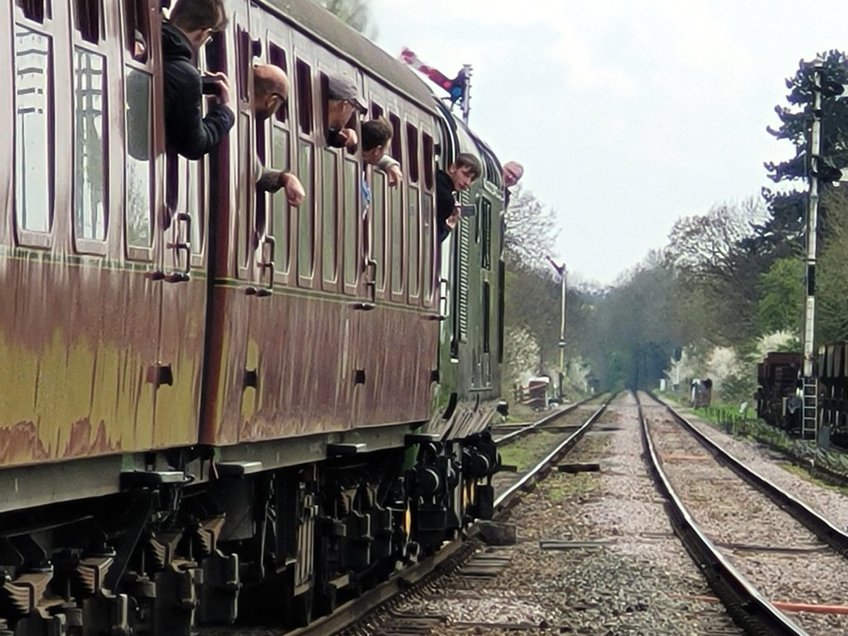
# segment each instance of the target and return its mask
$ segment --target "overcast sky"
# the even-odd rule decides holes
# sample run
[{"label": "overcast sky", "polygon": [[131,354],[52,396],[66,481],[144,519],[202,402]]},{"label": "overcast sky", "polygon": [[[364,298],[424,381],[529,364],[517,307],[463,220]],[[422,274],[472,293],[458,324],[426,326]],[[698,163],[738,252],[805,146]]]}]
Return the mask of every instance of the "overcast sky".
[{"label": "overcast sky", "polygon": [[519,159],[527,168],[522,184],[556,212],[562,227],[556,253],[580,279],[611,285],[620,273],[643,260],[650,249],[665,246],[672,223],[682,216],[706,213],[713,204],[743,200],[769,184],[762,162],[787,158],[793,152],[790,143],[775,141],[765,129],[779,124],[774,107],[785,102],[785,78],[794,75],[800,60],[830,49],[848,50],[848,1],[829,0],[807,3],[791,0],[370,0],[380,45],[396,57],[405,45],[451,78],[464,62],[474,65],[470,126],[489,142],[502,160]]}]

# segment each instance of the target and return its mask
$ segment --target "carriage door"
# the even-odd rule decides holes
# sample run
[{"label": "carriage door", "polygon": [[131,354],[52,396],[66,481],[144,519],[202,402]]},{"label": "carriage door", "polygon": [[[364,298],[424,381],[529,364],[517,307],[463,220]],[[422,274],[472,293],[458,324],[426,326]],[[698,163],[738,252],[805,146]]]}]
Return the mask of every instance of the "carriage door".
[{"label": "carriage door", "polygon": [[258,128],[253,113],[253,64],[262,62],[266,53],[259,26],[262,22],[256,6],[251,4],[232,12],[231,20],[235,28],[235,74],[230,80],[232,91],[232,106],[236,113],[237,154],[232,163],[237,175],[234,243],[236,247],[237,277],[240,282],[237,302],[242,309],[237,312],[243,317],[246,336],[243,354],[244,379],[240,406],[241,422],[238,437],[241,442],[261,438],[261,420],[273,418],[275,406],[266,399],[280,394],[272,388],[279,385],[279,379],[274,376],[272,362],[278,355],[270,349],[276,345],[268,336],[273,334],[274,303],[279,301],[273,294],[276,243],[267,219],[267,198],[254,187],[260,162],[266,166],[270,157],[263,128]]},{"label": "carriage door", "polygon": [[[157,224],[161,248],[162,296],[162,312],[158,363],[155,368],[153,383],[157,387],[155,412],[157,436],[167,435],[169,444],[197,441],[199,410],[206,325],[208,240],[207,231],[209,216],[209,185],[217,179],[226,179],[226,138],[216,149],[199,160],[190,161],[174,153],[167,153],[165,161],[165,202]],[[225,69],[225,34],[219,34],[199,55],[198,65],[201,70],[208,67],[212,70]],[[203,103],[204,116],[208,106]]]}]

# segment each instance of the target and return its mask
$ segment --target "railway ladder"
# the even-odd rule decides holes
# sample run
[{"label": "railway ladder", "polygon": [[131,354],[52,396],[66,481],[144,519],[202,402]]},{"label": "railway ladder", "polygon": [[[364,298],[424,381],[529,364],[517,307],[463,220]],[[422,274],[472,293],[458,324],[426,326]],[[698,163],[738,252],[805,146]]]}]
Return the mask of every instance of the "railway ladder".
[{"label": "railway ladder", "polygon": [[803,380],[803,400],[802,423],[802,439],[816,439],[818,406],[817,401],[817,383],[816,378],[805,377]]}]

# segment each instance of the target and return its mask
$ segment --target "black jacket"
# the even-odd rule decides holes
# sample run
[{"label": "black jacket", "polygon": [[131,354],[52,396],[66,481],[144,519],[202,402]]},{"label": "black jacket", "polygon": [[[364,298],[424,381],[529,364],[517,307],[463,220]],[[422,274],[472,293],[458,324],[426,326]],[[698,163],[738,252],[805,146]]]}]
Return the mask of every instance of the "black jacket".
[{"label": "black jacket", "polygon": [[454,212],[457,201],[455,195],[453,181],[447,173],[441,170],[437,170],[436,177],[436,200],[438,237],[440,242],[449,236],[451,229],[447,226],[446,221]]},{"label": "black jacket", "polygon": [[193,61],[193,53],[187,40],[180,30],[166,23],[163,28],[164,76],[164,97],[166,132],[168,150],[176,152],[190,159],[198,159],[212,150],[234,125],[234,115],[227,106],[216,104],[210,107],[205,118],[201,118],[201,107],[203,98],[201,76]]}]

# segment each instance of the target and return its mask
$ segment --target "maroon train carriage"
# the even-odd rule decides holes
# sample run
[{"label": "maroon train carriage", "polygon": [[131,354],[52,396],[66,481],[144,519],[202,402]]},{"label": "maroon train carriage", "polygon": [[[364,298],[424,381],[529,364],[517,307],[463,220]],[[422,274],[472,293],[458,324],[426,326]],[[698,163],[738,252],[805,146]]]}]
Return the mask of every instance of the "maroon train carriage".
[{"label": "maroon train carriage", "polygon": [[[0,66],[0,119],[14,123],[0,130],[0,281],[5,294],[0,321],[0,635],[186,633],[197,623],[226,622],[266,601],[290,623],[302,623],[394,569],[396,563],[436,548],[470,518],[491,513],[491,476],[499,462],[487,430],[498,396],[503,281],[500,164],[486,145],[446,113],[416,75],[308,0],[226,0],[230,25],[200,53],[200,68],[228,73],[238,123],[215,153],[196,163],[166,155],[162,111],[160,0],[11,0],[0,11]],[[386,116],[395,129],[391,152],[404,166],[403,186],[389,189],[384,174],[370,174],[373,202],[366,227],[360,210],[360,156],[324,146],[324,95],[329,72],[355,79],[376,115]],[[434,231],[435,169],[462,151],[479,155],[486,173],[469,194],[480,212],[439,249]],[[290,105],[258,127],[250,110],[252,64],[269,61],[287,69],[292,85]],[[297,171],[308,193],[298,209],[252,188],[254,147],[266,164]],[[146,54],[133,57],[137,33],[147,44]]]},{"label": "maroon train carriage", "polygon": [[820,346],[817,361],[819,425],[829,427],[831,443],[842,448],[848,448],[848,341],[835,341]]},{"label": "maroon train carriage", "polygon": [[801,370],[801,354],[788,352],[769,352],[757,366],[757,392],[754,396],[757,404],[757,416],[772,426],[787,430],[800,430],[802,401],[796,394]]}]

